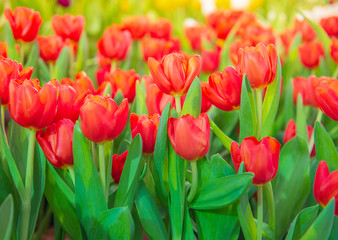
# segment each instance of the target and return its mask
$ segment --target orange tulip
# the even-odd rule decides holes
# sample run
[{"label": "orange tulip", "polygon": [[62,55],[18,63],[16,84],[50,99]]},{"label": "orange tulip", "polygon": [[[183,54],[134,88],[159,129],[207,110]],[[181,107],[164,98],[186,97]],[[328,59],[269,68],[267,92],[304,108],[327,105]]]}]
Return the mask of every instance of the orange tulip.
[{"label": "orange tulip", "polygon": [[320,108],[325,114],[335,121],[338,121],[338,79],[336,79],[326,78],[322,77],[319,85],[318,86],[315,90],[315,97]]},{"label": "orange tulip", "polygon": [[143,38],[148,31],[149,25],[149,21],[147,17],[142,15],[131,15],[133,16],[128,16],[123,19],[121,25],[122,25],[121,29],[124,30],[128,30],[131,34],[132,38],[136,40]]},{"label": "orange tulip", "polygon": [[61,51],[64,46],[64,42],[61,37],[60,37],[56,35],[52,35],[50,36],[38,36],[37,39],[40,51],[40,56],[45,62],[50,61],[55,62],[58,57]]},{"label": "orange tulip", "polygon": [[115,183],[119,183],[124,166],[128,154],[128,150],[124,152],[120,155],[116,155],[118,154],[113,155],[112,164],[112,169],[111,173],[112,177],[113,178]]},{"label": "orange tulip", "polygon": [[64,40],[69,39],[73,41],[78,42],[84,29],[85,21],[84,17],[81,15],[74,16],[70,14],[66,14],[62,16],[60,15],[55,15],[53,16],[51,21],[54,32]]},{"label": "orange tulip", "polygon": [[314,68],[319,66],[320,58],[324,56],[324,51],[322,43],[320,42],[311,41],[303,44],[300,46],[299,47],[299,54],[301,61],[305,67],[310,68]]},{"label": "orange tulip", "polygon": [[0,42],[0,56],[6,58],[7,58],[7,42]]}]

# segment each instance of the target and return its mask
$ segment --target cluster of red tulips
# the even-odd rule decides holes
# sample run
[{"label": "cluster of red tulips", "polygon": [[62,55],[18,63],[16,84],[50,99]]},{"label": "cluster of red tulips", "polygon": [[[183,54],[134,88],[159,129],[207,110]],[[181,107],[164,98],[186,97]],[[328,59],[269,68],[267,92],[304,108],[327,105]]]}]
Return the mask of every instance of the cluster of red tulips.
[{"label": "cluster of red tulips", "polygon": [[[218,10],[207,16],[205,25],[185,26],[183,31],[191,47],[190,53],[183,52],[179,38],[172,36],[173,24],[163,17],[153,20],[144,15],[129,16],[105,29],[102,36],[97,42],[95,81],[85,71],[85,18],[80,15],[53,15],[50,24],[55,34],[48,36],[38,36],[42,21],[39,12],[21,6],[13,10],[6,9],[4,14],[10,26],[6,42],[0,44],[0,91],[2,124],[1,159],[1,170],[16,189],[11,193],[18,203],[13,223],[21,223],[10,227],[9,239],[31,239],[34,233],[41,200],[43,192],[54,215],[63,230],[74,239],[134,239],[141,228],[152,239],[208,239],[218,239],[219,234],[229,234],[223,238],[268,239],[298,239],[297,236],[306,239],[335,239],[338,235],[338,155],[336,150],[338,111],[338,16],[322,19],[318,25],[307,18],[295,20],[293,28],[287,29],[277,36],[272,29],[260,23],[255,14],[243,11],[228,11]],[[15,159],[12,146],[13,133],[28,139],[27,159]],[[34,196],[38,191],[35,176],[41,174],[45,183],[38,200]],[[34,167],[43,154],[48,161],[47,169]],[[26,128],[26,132],[15,132],[14,123]],[[18,173],[19,162],[25,162],[23,173]],[[7,108],[11,119],[8,125],[4,119]],[[35,43],[40,57],[30,55],[34,48]],[[305,208],[316,205],[313,199],[325,209],[318,213],[319,207]],[[215,139],[223,144],[217,149]],[[67,221],[75,221],[74,226],[69,226]],[[59,209],[63,203],[67,208]],[[219,227],[227,229],[215,231]]]}]

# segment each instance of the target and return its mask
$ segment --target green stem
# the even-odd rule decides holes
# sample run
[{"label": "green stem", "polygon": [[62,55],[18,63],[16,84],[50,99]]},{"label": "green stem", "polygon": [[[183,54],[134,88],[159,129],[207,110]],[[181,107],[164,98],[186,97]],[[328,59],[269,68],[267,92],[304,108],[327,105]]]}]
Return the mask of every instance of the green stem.
[{"label": "green stem", "polygon": [[75,58],[73,50],[73,46],[71,45],[69,48],[69,75],[71,79],[74,79],[75,75],[75,69],[74,58]]},{"label": "green stem", "polygon": [[[5,140],[5,141],[8,146],[8,141],[5,126],[5,106],[2,106],[1,104],[1,126]],[[0,154],[2,166],[4,170],[8,177],[12,176],[10,174],[9,167],[7,162],[6,157],[1,154]],[[3,154],[5,152],[4,149],[1,149],[2,151]],[[2,146],[4,148],[6,146]],[[0,148],[2,147],[0,145]]]},{"label": "green stem", "polygon": [[188,202],[191,202],[194,198],[197,190],[198,184],[198,174],[197,165],[197,161],[192,161],[191,163],[190,161],[192,173],[192,179],[191,188],[190,190],[187,198]]},{"label": "green stem", "polygon": [[25,185],[25,192],[26,194],[22,204],[22,213],[20,235],[20,239],[28,239],[28,229],[30,217],[31,203],[31,198],[33,179],[34,158],[35,138],[36,134],[35,130],[30,130],[29,137],[27,160],[26,170]]},{"label": "green stem", "polygon": [[[308,145],[308,149],[311,154],[312,149],[314,145],[314,131],[313,131],[310,138]],[[323,112],[319,109],[317,110],[317,114],[315,122],[316,124],[317,120],[320,124],[323,114]]]},{"label": "green stem", "polygon": [[272,237],[273,240],[275,239],[275,207],[274,200],[273,191],[272,187],[271,182],[269,182],[264,185],[264,190],[267,200],[269,215],[269,224],[271,228],[274,235]]},{"label": "green stem", "polygon": [[336,126],[329,131],[329,135],[332,136],[338,131],[338,123]]},{"label": "green stem", "polygon": [[262,125],[262,106],[263,90],[259,89],[255,92],[257,108],[257,135],[256,133],[257,140],[260,140],[260,137]]},{"label": "green stem", "polygon": [[106,202],[108,201],[108,197],[106,189],[106,170],[105,163],[104,148],[104,144],[100,144],[98,145],[99,151],[99,168],[100,178],[104,195]]},{"label": "green stem", "polygon": [[261,185],[259,186],[257,186],[257,196],[258,200],[257,207],[257,240],[261,240],[262,239],[262,235],[263,219],[263,196],[262,192],[263,190],[263,186]]},{"label": "green stem", "polygon": [[112,60],[111,65],[110,73],[113,73],[117,67],[117,63],[116,60]]},{"label": "green stem", "polygon": [[210,125],[211,129],[213,132],[220,140],[226,149],[230,152],[231,146],[231,142],[232,144],[233,140],[220,130],[216,124],[209,118]]},{"label": "green stem", "polygon": [[181,117],[181,113],[182,109],[181,108],[181,96],[177,96],[179,95],[175,96],[176,112],[177,110],[178,117]]}]

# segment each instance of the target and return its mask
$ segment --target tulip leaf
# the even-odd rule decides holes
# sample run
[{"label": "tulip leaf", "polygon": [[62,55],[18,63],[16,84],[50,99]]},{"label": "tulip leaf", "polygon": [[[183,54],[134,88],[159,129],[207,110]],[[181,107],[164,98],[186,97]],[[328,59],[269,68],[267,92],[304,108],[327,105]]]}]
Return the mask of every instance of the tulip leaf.
[{"label": "tulip leaf", "polygon": [[147,189],[143,181],[140,184],[140,186],[135,198],[135,202],[136,208],[142,224],[143,228],[151,240],[152,239],[169,239],[167,232],[160,213],[155,203]]},{"label": "tulip leaf", "polygon": [[55,63],[54,72],[50,74],[52,74],[52,79],[56,79],[61,80],[62,78],[69,77],[69,73],[68,71],[69,67],[70,55],[71,54],[70,51],[69,47],[64,47],[61,51]]},{"label": "tulip leaf", "polygon": [[185,240],[195,240],[194,230],[192,224],[192,222],[187,205],[187,203],[186,201],[184,208],[184,216],[185,216],[183,228],[183,235]]},{"label": "tulip leaf", "polygon": [[57,218],[62,227],[72,239],[82,239],[81,234],[81,226],[78,218],[76,213],[75,204],[75,195],[67,185],[60,177],[52,166],[48,161],[46,171],[46,185],[44,193],[50,207]]},{"label": "tulip leaf", "polygon": [[279,168],[276,176],[273,182],[274,195],[276,210],[276,230],[276,238],[279,239],[284,236],[291,222],[299,211],[301,210],[306,200],[310,190],[310,158],[307,144],[303,138],[297,136],[285,144],[281,150],[279,161]]},{"label": "tulip leaf", "polygon": [[31,78],[38,78],[38,67],[39,53],[39,46],[36,40],[35,42],[34,40],[33,45],[28,56],[27,62],[25,63],[25,67],[33,67],[33,72]]},{"label": "tulip leaf", "polygon": [[154,170],[153,174],[155,185],[155,189],[157,193],[162,204],[166,206],[167,204],[167,200],[168,196],[167,191],[168,191],[165,186],[165,180],[163,179],[168,179],[168,172],[164,170],[169,168],[166,167],[168,164],[167,150],[168,142],[167,129],[167,125],[171,107],[169,102],[164,109],[161,115],[160,121],[157,133],[154,151]]},{"label": "tulip leaf", "polygon": [[38,60],[39,79],[42,86],[43,85],[47,83],[51,78],[52,77],[50,77],[52,73],[50,73],[48,67],[44,61],[40,58]]},{"label": "tulip leaf", "polygon": [[335,208],[335,201],[336,200],[332,199],[319,215],[306,232],[302,237],[301,240],[314,240],[318,239],[325,240],[329,238],[330,234],[333,224]]},{"label": "tulip leaf", "polygon": [[14,216],[14,202],[13,197],[10,193],[5,200],[2,203],[0,207],[0,217],[1,215],[0,222],[0,239],[5,240],[7,240],[12,239],[11,235],[12,235]]},{"label": "tulip leaf", "polygon": [[148,115],[148,112],[146,102],[146,94],[145,85],[144,81],[137,81],[136,84],[136,100],[135,98],[136,106],[136,114],[141,115],[141,114],[145,114]]},{"label": "tulip leaf", "polygon": [[240,135],[239,142],[241,142],[245,137],[254,136],[256,132],[256,128],[257,124],[255,104],[253,94],[253,92],[251,88],[250,83],[247,78],[245,74],[243,77],[242,86],[241,96],[240,115]]},{"label": "tulip leaf", "polygon": [[80,125],[78,121],[77,121],[74,127],[73,138],[73,155],[74,159],[75,181],[75,201],[77,213],[82,224],[87,234],[90,236],[93,225],[100,213],[108,209],[106,204],[102,187],[100,180],[92,159],[91,154],[89,151],[87,142],[81,131]]},{"label": "tulip leaf", "polygon": [[20,62],[20,57],[18,53],[15,44],[16,46],[16,42],[14,38],[12,30],[8,22],[5,22],[5,33],[7,45],[7,54],[8,58],[12,59],[13,60],[17,60],[15,61]]},{"label": "tulip leaf", "polygon": [[84,71],[86,66],[86,61],[88,57],[88,39],[87,35],[85,31],[83,31],[80,38],[78,45],[76,57],[76,67],[75,65],[76,72]]},{"label": "tulip leaf", "polygon": [[316,158],[318,162],[322,160],[326,161],[331,172],[338,169],[338,154],[334,143],[332,139],[323,126],[318,122],[316,122],[314,132],[315,143],[316,153]]},{"label": "tulip leaf", "polygon": [[189,114],[196,118],[200,115],[201,111],[202,95],[201,87],[200,85],[200,81],[198,77],[195,77],[195,78],[191,85],[189,89],[186,97],[184,103],[182,110],[182,114],[181,115]]},{"label": "tulip leaf", "polygon": [[269,136],[270,133],[274,123],[278,108],[279,104],[281,89],[282,68],[281,65],[280,59],[278,56],[277,61],[277,71],[275,79],[267,88],[267,90],[264,98],[263,107],[262,112],[263,110],[262,122],[263,122],[262,126],[261,137]]},{"label": "tulip leaf", "polygon": [[303,209],[296,217],[292,223],[288,233],[286,237],[286,240],[295,240],[299,239],[304,235],[306,231],[316,218],[318,214],[319,207],[318,203],[317,205]]},{"label": "tulip leaf", "polygon": [[308,136],[306,120],[303,104],[302,97],[299,93],[297,100],[297,111],[296,124],[296,128],[297,136],[302,137],[307,143],[308,141]]},{"label": "tulip leaf", "polygon": [[[228,205],[235,201],[246,192],[252,182],[253,174],[251,173],[245,173],[241,174],[228,176],[216,179],[212,181],[201,187],[195,197],[190,206],[190,208],[197,209],[205,210],[212,209],[217,209]],[[222,191],[219,190],[222,189]]]},{"label": "tulip leaf", "polygon": [[137,134],[133,140],[130,146],[129,150],[124,167],[122,173],[118,187],[115,200],[115,207],[123,207],[128,206],[132,211],[134,199],[136,194],[140,176],[142,169],[141,159],[142,153],[142,140],[140,134]]}]

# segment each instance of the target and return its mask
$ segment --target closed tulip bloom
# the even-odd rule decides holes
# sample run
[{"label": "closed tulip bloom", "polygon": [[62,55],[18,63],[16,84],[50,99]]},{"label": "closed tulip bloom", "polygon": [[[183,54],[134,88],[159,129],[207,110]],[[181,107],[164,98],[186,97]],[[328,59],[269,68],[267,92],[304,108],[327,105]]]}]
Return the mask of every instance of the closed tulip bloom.
[{"label": "closed tulip bloom", "polygon": [[330,173],[326,162],[324,161],[320,161],[316,173],[314,183],[313,193],[316,200],[321,206],[325,207],[329,202],[333,197],[335,200],[335,216],[338,217],[338,170],[336,170]]},{"label": "closed tulip bloom", "polygon": [[37,37],[42,21],[40,14],[32,9],[29,9],[25,7],[18,7],[14,9],[13,13],[9,8],[5,9],[4,14],[7,19],[9,22],[15,39],[17,40],[21,40],[25,42],[29,42],[33,41]]},{"label": "closed tulip bloom", "polygon": [[303,20],[295,19],[294,26],[296,32],[301,34],[302,36],[302,40],[306,42],[307,42],[311,41],[315,39],[317,34],[308,21],[304,19]]},{"label": "closed tulip bloom", "polygon": [[172,52],[174,45],[173,41],[163,39],[151,38],[143,38],[141,44],[142,49],[143,57],[145,61],[148,61],[148,58],[151,57],[158,61],[159,61],[166,55]]},{"label": "closed tulip bloom", "polygon": [[332,39],[331,48],[331,52],[330,50],[331,56],[336,63],[338,63],[338,38],[334,37]]},{"label": "closed tulip bloom", "polygon": [[169,118],[168,123],[168,135],[171,143],[177,155],[189,161],[195,161],[200,158],[206,155],[209,149],[210,128],[210,124],[208,116],[206,113],[202,113],[199,117],[195,118],[189,114],[184,115],[178,119],[174,118]]},{"label": "closed tulip bloom", "polygon": [[315,89],[319,84],[320,80],[315,76],[310,76],[309,78],[301,77],[297,77],[293,79],[292,78],[293,92],[293,101],[296,106],[297,103],[299,93],[302,97],[304,107],[305,106],[309,106],[318,107],[318,104],[315,95]]},{"label": "closed tulip bloom", "polygon": [[85,100],[84,103],[80,109],[81,125],[81,130],[85,137],[94,142],[98,143],[102,143],[113,140],[120,135],[124,128],[128,119],[129,109],[128,100],[124,99],[118,107],[116,103],[110,96],[103,97],[96,95],[88,95]]},{"label": "closed tulip bloom", "polygon": [[220,61],[220,53],[221,49],[217,47],[213,50],[203,49],[202,52],[202,72],[207,73],[211,73],[218,70],[219,65]]},{"label": "closed tulip bloom", "polygon": [[323,27],[327,34],[331,37],[338,37],[338,16],[333,16],[326,18],[322,18],[320,21],[320,25]]},{"label": "closed tulip bloom", "polygon": [[28,79],[31,77],[33,70],[32,66],[27,68],[23,70],[22,69],[22,65],[13,60],[7,58],[1,57],[0,58],[0,93],[1,105],[5,106],[8,104],[9,100],[9,85],[11,80],[14,79],[19,79],[23,80]]},{"label": "closed tulip bloom", "polygon": [[160,62],[156,61],[153,57],[148,59],[148,63],[150,71],[155,83],[156,83],[160,90],[167,94],[175,96],[180,96],[188,92],[188,90],[195,77],[199,75],[201,68],[201,57],[198,55],[191,57],[187,60],[183,54],[173,53],[168,55],[164,56]]},{"label": "closed tulip bloom", "polygon": [[81,15],[74,16],[70,14],[66,14],[62,16],[60,15],[55,15],[53,16],[51,21],[54,32],[64,40],[69,39],[73,41],[78,42],[84,29],[85,21],[84,17]]},{"label": "closed tulip bloom", "polygon": [[322,58],[324,55],[324,50],[323,46],[321,42],[312,41],[303,44],[297,49],[299,49],[299,53],[300,59],[303,65],[308,68],[314,68],[319,66],[320,58]]},{"label": "closed tulip bloom", "polygon": [[132,40],[131,35],[129,31],[125,30],[124,31],[120,30],[119,26],[113,25],[109,27],[104,31],[102,38],[99,39],[97,43],[97,47],[99,51],[103,56],[112,60],[122,60],[125,58],[128,51],[131,45]]},{"label": "closed tulip bloom", "polygon": [[229,45],[229,55],[230,59],[234,65],[237,65],[238,61],[238,50],[241,48],[249,47],[255,45],[249,40],[244,40],[240,39],[233,42]]},{"label": "closed tulip bloom", "polygon": [[205,95],[211,103],[220,109],[226,111],[230,111],[234,110],[239,109],[240,105],[242,79],[240,75],[237,70],[232,67],[227,67],[221,72],[216,72],[210,75],[209,80],[209,84],[203,86],[202,90]]},{"label": "closed tulip bloom", "polygon": [[142,139],[143,147],[143,153],[146,154],[152,154],[154,151],[155,144],[156,140],[157,132],[160,120],[160,115],[156,113],[150,116],[144,115],[146,114],[140,115],[140,116],[134,113],[131,113],[130,118],[130,122],[132,137],[134,138],[139,132],[140,134]]},{"label": "closed tulip bloom", "polygon": [[59,168],[64,168],[73,165],[73,152],[72,147],[74,123],[68,119],[64,119],[57,122],[58,123],[53,123],[47,127],[45,131],[39,130],[36,135],[37,140],[43,151],[46,157],[53,166]]},{"label": "closed tulip bloom", "polygon": [[231,155],[234,166],[237,172],[242,162],[244,162],[246,172],[251,172],[255,174],[252,183],[255,185],[262,185],[270,181],[275,177],[278,170],[280,147],[280,143],[275,139],[271,137],[264,137],[260,142],[254,137],[248,137],[242,140],[241,145],[234,141],[231,145]]},{"label": "closed tulip bloom", "polygon": [[237,70],[241,72],[243,76],[245,73],[253,89],[263,89],[267,87],[275,78],[277,66],[277,54],[275,46],[271,44],[266,46],[260,42],[256,47],[246,47],[243,49],[239,49],[238,53],[238,57]]},{"label": "closed tulip bloom", "polygon": [[173,29],[172,24],[168,19],[163,18],[159,18],[155,21],[150,23],[149,29],[149,33],[152,38],[156,38],[169,40]]},{"label": "closed tulip bloom", "polygon": [[50,61],[55,62],[64,46],[64,42],[61,37],[60,37],[56,35],[53,35],[49,36],[38,36],[37,39],[40,51],[40,56],[43,60],[47,62]]},{"label": "closed tulip bloom", "polygon": [[25,80],[16,79],[11,81],[9,87],[9,112],[14,121],[23,127],[33,129],[41,129],[47,127],[53,120],[55,116],[56,112],[57,102],[57,98],[58,92],[54,82],[52,81],[49,82],[42,87],[37,79],[33,79]]},{"label": "closed tulip bloom", "polygon": [[112,168],[111,172],[112,178],[113,178],[115,183],[119,183],[124,166],[128,154],[128,150],[124,152],[120,155],[116,155],[118,154],[113,155],[112,164]]},{"label": "closed tulip bloom", "polygon": [[148,16],[138,15],[131,15],[133,16],[128,16],[123,19],[121,25],[122,25],[121,29],[124,30],[128,30],[131,34],[132,38],[136,40],[143,38],[148,31],[149,25],[149,21],[147,17]]},{"label": "closed tulip bloom", "polygon": [[94,85],[92,81],[83,70],[75,75],[75,79],[74,83],[70,78],[65,78],[61,79],[61,84],[68,84],[72,86],[74,88],[78,95],[81,95],[85,93],[94,94],[95,92],[95,90]]},{"label": "closed tulip bloom", "polygon": [[338,121],[338,79],[323,78],[322,76],[320,83],[316,89],[315,90],[315,96],[317,101],[320,108],[324,113],[325,114],[335,121]]}]

